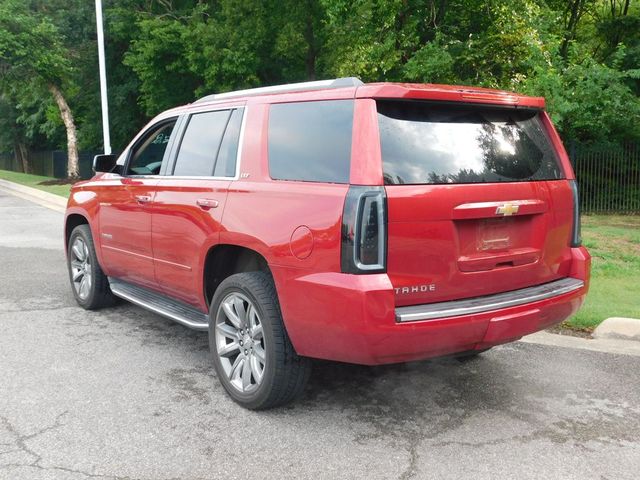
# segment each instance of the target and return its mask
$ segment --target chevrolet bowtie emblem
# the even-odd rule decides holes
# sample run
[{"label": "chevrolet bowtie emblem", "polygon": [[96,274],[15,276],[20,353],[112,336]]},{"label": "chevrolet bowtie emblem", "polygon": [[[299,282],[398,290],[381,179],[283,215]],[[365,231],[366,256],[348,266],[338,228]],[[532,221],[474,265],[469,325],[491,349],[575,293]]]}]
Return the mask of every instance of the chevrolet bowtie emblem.
[{"label": "chevrolet bowtie emblem", "polygon": [[506,203],[506,204],[499,206],[496,210],[496,215],[500,215],[509,216],[513,215],[517,213],[519,209],[519,206],[514,204]]}]

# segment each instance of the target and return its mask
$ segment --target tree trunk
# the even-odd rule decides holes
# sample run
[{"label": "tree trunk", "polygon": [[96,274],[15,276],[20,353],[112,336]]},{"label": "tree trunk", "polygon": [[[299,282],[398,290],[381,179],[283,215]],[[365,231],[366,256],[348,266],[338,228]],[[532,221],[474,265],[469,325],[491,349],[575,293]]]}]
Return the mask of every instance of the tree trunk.
[{"label": "tree trunk", "polygon": [[77,132],[72,113],[59,87],[53,84],[49,84],[49,89],[53,96],[59,109],[61,117],[66,129],[68,155],[67,176],[70,179],[75,179],[79,178],[79,167],[77,141]]},{"label": "tree trunk", "polygon": [[578,23],[583,13],[585,0],[571,0],[568,6],[568,10],[569,18],[565,30],[564,38],[560,50],[560,55],[565,62],[567,61],[568,53],[568,48],[571,41],[574,40]]},{"label": "tree trunk", "polygon": [[14,140],[14,152],[17,163],[21,165],[24,173],[31,173],[30,163],[29,165],[28,151],[26,146],[22,141]]},{"label": "tree trunk", "polygon": [[434,27],[439,27],[440,25],[444,20],[447,5],[446,4],[446,0],[440,0],[434,23]]}]

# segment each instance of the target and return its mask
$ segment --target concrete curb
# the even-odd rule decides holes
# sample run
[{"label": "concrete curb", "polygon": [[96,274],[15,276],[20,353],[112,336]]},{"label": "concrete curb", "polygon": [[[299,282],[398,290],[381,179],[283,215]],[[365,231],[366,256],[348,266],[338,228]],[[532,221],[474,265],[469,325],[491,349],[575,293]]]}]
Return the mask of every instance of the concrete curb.
[{"label": "concrete curb", "polygon": [[520,341],[530,343],[553,346],[588,350],[606,353],[640,356],[640,342],[636,341],[624,340],[607,338],[593,339],[555,334],[543,331],[542,331],[523,337]]},{"label": "concrete curb", "polygon": [[640,342],[640,320],[631,318],[617,317],[611,317],[603,321],[593,332],[593,337],[597,339],[615,339]]},{"label": "concrete curb", "polygon": [[61,196],[53,194],[5,180],[0,179],[0,189],[8,193],[33,202],[56,211],[64,213],[67,203],[67,199]]}]

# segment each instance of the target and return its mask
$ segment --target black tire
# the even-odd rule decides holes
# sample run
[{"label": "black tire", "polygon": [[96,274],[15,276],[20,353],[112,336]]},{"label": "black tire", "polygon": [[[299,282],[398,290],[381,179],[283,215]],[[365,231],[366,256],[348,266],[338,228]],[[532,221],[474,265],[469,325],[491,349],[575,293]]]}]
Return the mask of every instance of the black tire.
[{"label": "black tire", "polygon": [[[245,408],[253,410],[262,410],[284,405],[292,401],[302,393],[310,375],[311,363],[309,359],[297,355],[291,343],[283,323],[278,299],[273,281],[269,274],[262,272],[247,272],[232,275],[223,281],[216,290],[211,305],[209,317],[209,342],[212,359],[219,380],[232,399]],[[232,316],[225,311],[223,301],[232,308],[238,325],[246,325],[244,331],[230,320]],[[220,355],[217,348],[228,348],[229,351],[238,352],[236,356],[232,353]],[[249,380],[245,390],[245,369],[249,370]],[[262,367],[260,381],[254,373],[254,364],[258,373]],[[239,311],[234,300],[241,302]],[[247,331],[246,324],[255,323]],[[234,372],[243,377],[234,379]],[[252,316],[253,307],[258,316]],[[258,350],[264,362],[258,359]],[[260,330],[258,337],[252,335]],[[244,312],[246,321],[241,320]],[[243,385],[236,385],[239,380]]]},{"label": "black tire", "polygon": [[[110,306],[115,303],[115,298],[110,289],[108,279],[99,265],[89,225],[83,224],[74,228],[69,238],[67,254],[67,263],[70,281],[74,296],[78,304],[85,309],[92,310]],[[84,253],[90,264],[90,272],[81,274],[90,278],[90,284],[79,291],[74,280],[74,269],[76,272],[79,259],[78,255],[74,251],[74,245],[79,245],[81,244],[86,245],[86,251]]]}]

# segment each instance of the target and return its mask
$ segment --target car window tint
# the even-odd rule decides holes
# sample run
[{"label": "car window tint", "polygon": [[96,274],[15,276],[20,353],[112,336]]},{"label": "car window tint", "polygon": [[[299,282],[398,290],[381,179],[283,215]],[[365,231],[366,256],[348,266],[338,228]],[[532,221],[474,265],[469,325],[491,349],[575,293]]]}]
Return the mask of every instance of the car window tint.
[{"label": "car window tint", "polygon": [[173,173],[176,176],[212,176],[216,158],[223,134],[225,130],[230,114],[230,110],[217,111],[193,114],[190,118],[181,142]]},{"label": "car window tint", "polygon": [[559,162],[538,111],[522,109],[502,109],[480,106],[452,106],[435,105],[417,101],[392,101],[382,100],[377,103],[385,184],[423,184],[508,182],[558,179],[563,176]]},{"label": "car window tint", "polygon": [[127,172],[128,175],[157,175],[159,174],[163,159],[173,131],[176,121],[172,120],[161,124],[157,128],[153,128],[148,134],[144,135],[134,148],[129,164]]},{"label": "car window tint", "polygon": [[231,177],[235,176],[236,164],[239,140],[243,112],[242,108],[233,110],[226,128],[215,166],[214,176],[225,177]]},{"label": "car window tint", "polygon": [[349,183],[353,113],[353,100],[333,100],[325,101],[275,104],[270,107],[268,140],[269,166],[270,175],[274,179],[340,183]]}]

